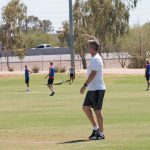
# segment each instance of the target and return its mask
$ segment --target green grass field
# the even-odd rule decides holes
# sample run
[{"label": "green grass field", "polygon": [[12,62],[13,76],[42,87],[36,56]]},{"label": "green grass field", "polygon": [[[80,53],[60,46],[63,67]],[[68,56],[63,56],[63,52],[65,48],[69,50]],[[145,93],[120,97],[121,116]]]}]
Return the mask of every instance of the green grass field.
[{"label": "green grass field", "polygon": [[[5,78],[0,78],[0,150],[150,150],[150,92],[144,91],[146,85],[144,77],[139,75],[106,75],[105,80],[107,88],[103,107],[105,127],[105,133],[106,139],[101,141],[87,141],[87,138],[91,132],[91,126],[82,110],[82,104],[85,95],[80,95],[79,92],[81,86],[85,80],[85,75],[77,75],[75,83],[72,85],[64,84],[55,86],[56,94],[54,97],[50,97],[48,89],[44,84],[44,75],[31,75],[31,80],[30,85],[31,92],[27,93],[25,92],[24,77],[20,76]],[[67,75],[63,74],[56,74],[56,82],[60,82],[63,79],[67,79]]]}]

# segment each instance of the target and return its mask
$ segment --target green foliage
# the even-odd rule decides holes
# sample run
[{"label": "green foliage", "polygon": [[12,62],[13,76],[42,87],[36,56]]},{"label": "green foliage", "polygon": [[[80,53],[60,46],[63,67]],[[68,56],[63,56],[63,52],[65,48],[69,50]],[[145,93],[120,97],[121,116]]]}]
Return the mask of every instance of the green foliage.
[{"label": "green foliage", "polygon": [[42,34],[44,33],[32,31],[30,32],[24,33],[23,36],[25,42],[27,46],[27,48],[31,48],[35,47],[35,46],[40,44],[49,43],[54,47],[54,46],[58,46],[58,39],[57,35],[52,35],[48,33]]},{"label": "green foliage", "polygon": [[76,44],[77,49],[84,49],[85,45],[84,41],[87,41],[87,38],[94,37],[95,37],[101,42],[100,53],[101,51],[105,52],[107,45],[110,41],[115,42],[117,38],[118,37],[124,35],[128,30],[129,11],[129,7],[132,2],[131,0],[127,5],[120,0],[113,0],[115,1],[107,0],[103,0],[99,1],[95,0],[90,0],[85,2],[77,0],[74,7],[75,28],[75,37],[77,45]]}]

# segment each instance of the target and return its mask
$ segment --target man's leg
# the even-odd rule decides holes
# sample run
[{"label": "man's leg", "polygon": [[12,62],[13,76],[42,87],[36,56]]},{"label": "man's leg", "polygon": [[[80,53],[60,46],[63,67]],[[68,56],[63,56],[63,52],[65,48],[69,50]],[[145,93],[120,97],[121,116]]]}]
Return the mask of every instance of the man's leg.
[{"label": "man's leg", "polygon": [[103,115],[101,110],[96,110],[95,112],[97,120],[97,121],[99,128],[100,132],[103,132]]},{"label": "man's leg", "polygon": [[49,83],[48,87],[51,91],[52,92],[53,92],[52,87],[51,83],[50,85]]},{"label": "man's leg", "polygon": [[52,84],[48,85],[48,86],[52,93],[49,95],[52,96],[55,94],[53,86],[53,84]]},{"label": "man's leg", "polygon": [[26,91],[29,91],[29,82],[26,82]]},{"label": "man's leg", "polygon": [[145,90],[149,90],[149,86],[150,84],[148,79],[147,82],[147,89]]},{"label": "man's leg", "polygon": [[83,108],[82,106],[83,110],[87,116],[93,126],[94,127],[98,126],[97,125],[93,115],[93,113],[90,106],[83,106]]}]

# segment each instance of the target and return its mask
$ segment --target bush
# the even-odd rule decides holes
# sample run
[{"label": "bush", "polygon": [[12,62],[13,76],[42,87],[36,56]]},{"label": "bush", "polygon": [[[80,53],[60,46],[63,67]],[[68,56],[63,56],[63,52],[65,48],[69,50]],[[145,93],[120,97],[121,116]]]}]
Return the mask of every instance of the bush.
[{"label": "bush", "polygon": [[62,73],[66,72],[66,68],[64,67],[63,66],[60,70],[60,73]]},{"label": "bush", "polygon": [[129,63],[128,68],[135,68],[133,69],[138,68],[144,68],[145,66],[145,58],[141,58],[135,57],[137,58],[133,58],[129,60]]},{"label": "bush", "polygon": [[58,73],[59,71],[59,67],[55,67],[55,73]]},{"label": "bush", "polygon": [[33,74],[34,73],[38,73],[40,69],[38,68],[40,67],[34,66],[32,69]]},{"label": "bush", "polygon": [[15,70],[11,67],[9,67],[8,71],[13,72]]}]

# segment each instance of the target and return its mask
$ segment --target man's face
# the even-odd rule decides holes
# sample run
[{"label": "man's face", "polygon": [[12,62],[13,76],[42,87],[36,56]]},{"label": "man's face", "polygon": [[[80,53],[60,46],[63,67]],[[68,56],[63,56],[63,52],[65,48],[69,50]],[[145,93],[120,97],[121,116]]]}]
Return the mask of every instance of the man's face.
[{"label": "man's face", "polygon": [[91,55],[94,53],[94,48],[93,47],[89,47],[89,51]]}]

